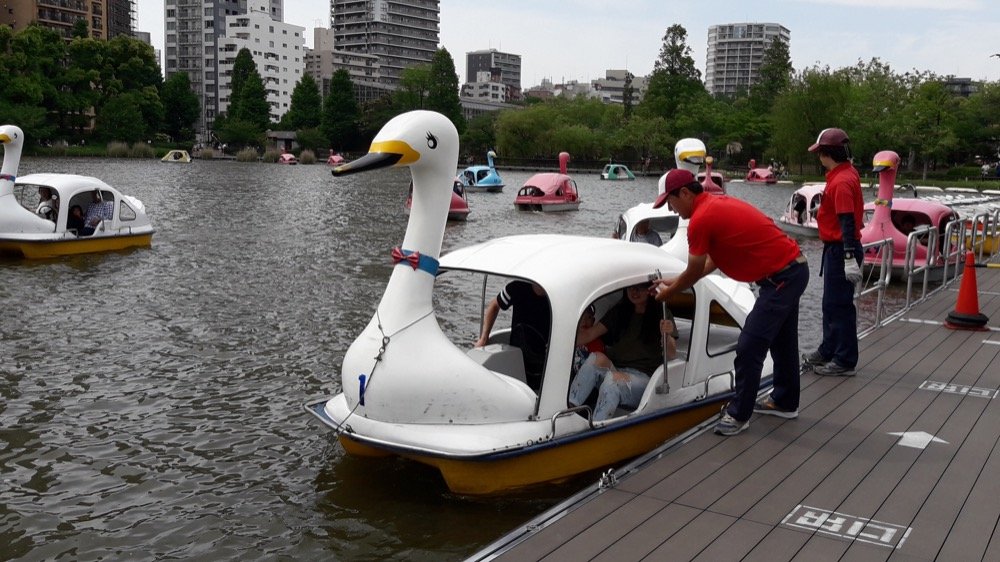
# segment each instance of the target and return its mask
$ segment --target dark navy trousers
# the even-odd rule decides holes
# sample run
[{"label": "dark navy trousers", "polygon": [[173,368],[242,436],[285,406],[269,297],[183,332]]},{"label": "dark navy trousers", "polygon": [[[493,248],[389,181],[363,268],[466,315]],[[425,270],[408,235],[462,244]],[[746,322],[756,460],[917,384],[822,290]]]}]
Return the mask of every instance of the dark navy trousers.
[{"label": "dark navy trousers", "polygon": [[[857,314],[854,299],[855,286],[846,279],[844,271],[844,250],[841,241],[824,244],[821,274],[823,278],[822,317],[823,338],[818,350],[822,357],[836,361],[839,365],[853,369],[859,361],[859,350],[857,332]],[[860,267],[863,257],[861,242],[856,240],[854,255]]]},{"label": "dark navy trousers", "polygon": [[728,413],[738,421],[746,421],[751,417],[759,388],[764,360],[770,350],[774,367],[772,396],[779,409],[796,410],[799,404],[800,384],[800,373],[798,339],[799,301],[808,284],[809,272],[807,264],[796,262],[774,275],[758,281],[759,291],[758,299],[748,316],[737,343],[735,363],[735,397],[728,407]]}]

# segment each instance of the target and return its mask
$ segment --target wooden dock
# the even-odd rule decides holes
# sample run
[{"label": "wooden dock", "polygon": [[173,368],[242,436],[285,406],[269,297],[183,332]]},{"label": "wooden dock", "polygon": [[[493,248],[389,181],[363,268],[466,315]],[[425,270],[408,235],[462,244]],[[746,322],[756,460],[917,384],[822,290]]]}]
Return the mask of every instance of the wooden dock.
[{"label": "wooden dock", "polygon": [[977,269],[979,310],[990,318],[987,331],[954,331],[941,324],[957,304],[959,282],[911,308],[901,318],[861,339],[861,362],[855,377],[824,377],[804,373],[799,418],[793,421],[754,414],[748,431],[727,439],[711,433],[714,420],[612,474],[615,482],[585,490],[478,552],[473,559],[523,560],[708,560],[1000,560],[1000,398],[1000,270]]}]

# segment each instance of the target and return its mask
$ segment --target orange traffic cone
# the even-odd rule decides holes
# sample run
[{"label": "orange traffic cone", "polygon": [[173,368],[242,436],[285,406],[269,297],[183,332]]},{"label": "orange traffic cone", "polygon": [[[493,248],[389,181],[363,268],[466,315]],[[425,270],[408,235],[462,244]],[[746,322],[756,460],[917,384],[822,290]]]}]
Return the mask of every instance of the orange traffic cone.
[{"label": "orange traffic cone", "polygon": [[951,329],[978,330],[986,330],[985,326],[989,319],[979,311],[978,292],[975,271],[975,260],[973,252],[969,251],[966,256],[965,267],[961,281],[958,297],[955,309],[947,315],[945,326]]}]

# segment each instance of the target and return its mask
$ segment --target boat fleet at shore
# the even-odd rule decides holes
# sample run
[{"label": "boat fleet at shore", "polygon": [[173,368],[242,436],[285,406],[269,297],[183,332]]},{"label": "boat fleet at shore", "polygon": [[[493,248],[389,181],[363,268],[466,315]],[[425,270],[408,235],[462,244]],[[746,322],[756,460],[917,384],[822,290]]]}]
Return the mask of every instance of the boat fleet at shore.
[{"label": "boat fleet at shore", "polygon": [[[609,419],[595,420],[591,405],[574,406],[567,398],[575,367],[577,322],[590,309],[599,317],[618,302],[628,287],[648,282],[653,276],[676,276],[685,269],[687,256],[686,221],[669,211],[642,204],[622,212],[615,225],[615,239],[546,234],[505,236],[441,254],[446,222],[468,217],[468,191],[500,192],[504,186],[489,152],[486,165],[458,170],[459,137],[452,122],[438,113],[417,110],[396,117],[383,126],[363,158],[332,164],[335,177],[387,167],[408,167],[412,181],[406,204],[410,216],[402,241],[387,257],[395,264],[372,318],[350,345],[331,384],[335,394],[306,402],[303,409],[333,431],[348,454],[369,457],[402,457],[437,468],[452,492],[471,495],[491,495],[562,480],[633,458],[715,415],[733,393],[735,344],[755,298],[749,286],[713,273],[666,304],[678,329],[677,357],[667,358],[653,373],[636,408],[619,408]],[[153,230],[141,202],[92,177],[42,173],[16,177],[24,133],[10,125],[0,128],[5,152],[0,190],[0,249],[32,258],[150,245]],[[551,311],[551,330],[544,338],[544,365],[540,381],[527,378],[522,350],[511,344],[513,327],[493,330],[483,348],[450,339],[438,319],[437,299],[467,297],[484,310],[498,282],[528,280],[543,289]],[[570,155],[562,153],[559,171],[535,174],[518,191],[514,205],[525,211],[567,211],[579,209],[580,195],[567,167]],[[881,187],[865,231],[903,228],[894,212],[906,210],[900,199],[890,207],[898,156],[887,152],[876,155]],[[699,139],[682,139],[675,147],[675,164],[694,173],[708,192],[725,193],[726,185]],[[794,193],[779,223],[807,236],[823,186],[807,185]],[[114,210],[94,231],[85,233],[68,225],[71,206],[90,202],[105,203]],[[39,215],[26,201],[25,194],[38,192],[49,187],[62,203],[50,219]],[[657,233],[662,244],[632,243],[641,224]],[[910,200],[947,208],[949,221],[959,215],[955,206],[925,198]],[[441,284],[479,289],[434,293]],[[763,386],[769,385],[772,365],[769,357],[763,366]],[[627,179],[628,174],[608,169],[608,178]],[[928,213],[928,223],[942,219]]]}]

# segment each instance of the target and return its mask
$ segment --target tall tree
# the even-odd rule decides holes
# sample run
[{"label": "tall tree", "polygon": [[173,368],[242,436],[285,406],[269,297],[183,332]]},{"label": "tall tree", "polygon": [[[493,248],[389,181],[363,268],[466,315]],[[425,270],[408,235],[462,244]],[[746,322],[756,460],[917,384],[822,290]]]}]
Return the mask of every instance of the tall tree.
[{"label": "tall tree", "polygon": [[315,128],[320,125],[322,114],[322,99],[319,88],[314,78],[309,74],[304,74],[295,87],[292,93],[290,109],[283,115],[280,128],[292,130]]},{"label": "tall tree", "polygon": [[187,74],[183,72],[176,72],[164,82],[160,95],[162,103],[166,109],[163,131],[175,142],[190,140],[194,138],[194,126],[200,116],[200,104],[198,98],[191,89],[190,80]]},{"label": "tall tree", "polygon": [[256,65],[253,60],[252,53],[246,48],[241,48],[238,52],[234,60],[233,67],[230,76],[230,100],[227,109],[227,115],[234,116],[240,114],[239,102],[241,93],[244,85],[252,73],[257,73]]},{"label": "tall tree", "polygon": [[430,65],[421,65],[404,69],[400,77],[399,86],[392,97],[392,105],[398,112],[402,112],[421,109],[426,109],[426,102],[431,83]]},{"label": "tall tree", "polygon": [[699,94],[699,90],[704,90],[700,73],[695,66],[690,47],[686,44],[687,32],[680,24],[674,24],[668,28],[664,36],[661,50],[648,83],[647,92],[640,107],[648,117],[663,117],[669,120],[675,116],[678,106],[686,99]]},{"label": "tall tree", "polygon": [[359,109],[354,97],[353,87],[347,70],[340,69],[334,73],[331,79],[329,91],[324,101],[322,118],[320,128],[323,133],[333,148],[340,150],[353,147],[358,138]]},{"label": "tall tree", "polygon": [[825,128],[841,126],[845,122],[850,96],[851,86],[846,76],[831,72],[829,68],[810,68],[802,71],[778,98],[771,113],[772,149],[779,159],[790,164],[800,164],[799,171],[819,172],[819,168],[815,156],[807,152],[807,147],[813,143],[818,133]]},{"label": "tall tree", "polygon": [[433,56],[429,70],[429,79],[426,109],[439,112],[451,120],[460,134],[465,130],[466,126],[459,95],[459,83],[453,59],[446,49],[440,47]]},{"label": "tall tree", "polygon": [[760,113],[765,113],[769,112],[774,101],[782,90],[788,86],[794,71],[791,61],[788,45],[781,38],[776,38],[765,49],[759,71],[757,82],[751,86],[750,93],[753,108]]},{"label": "tall tree", "polygon": [[633,84],[633,73],[626,71],[626,75],[623,87],[623,95],[622,99],[623,103],[623,118],[627,121],[631,119],[633,108],[634,89]]},{"label": "tall tree", "polygon": [[111,97],[105,102],[96,118],[96,131],[103,139],[129,142],[137,142],[147,137],[147,129],[141,109],[141,95],[135,92],[128,92]]}]

